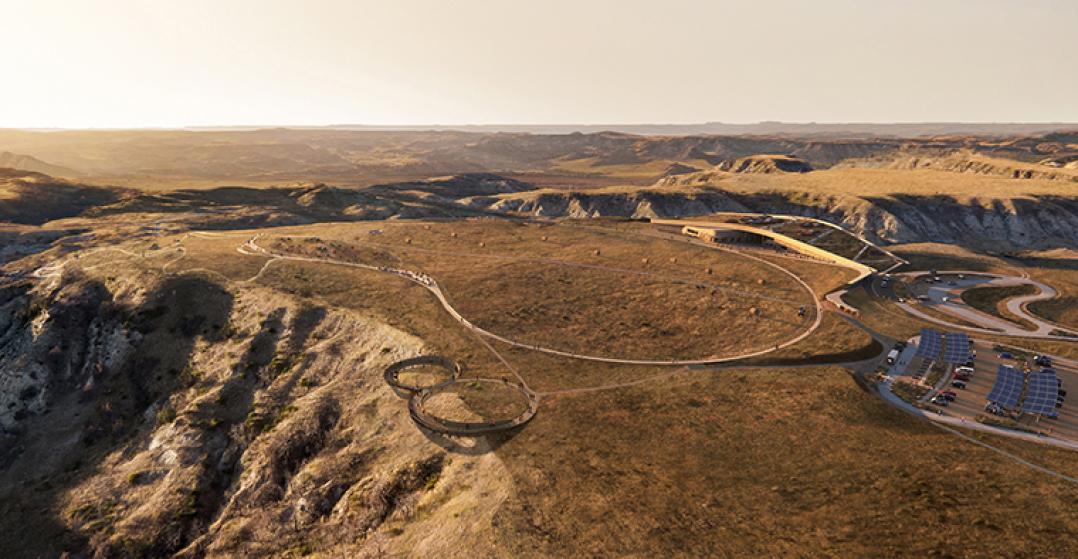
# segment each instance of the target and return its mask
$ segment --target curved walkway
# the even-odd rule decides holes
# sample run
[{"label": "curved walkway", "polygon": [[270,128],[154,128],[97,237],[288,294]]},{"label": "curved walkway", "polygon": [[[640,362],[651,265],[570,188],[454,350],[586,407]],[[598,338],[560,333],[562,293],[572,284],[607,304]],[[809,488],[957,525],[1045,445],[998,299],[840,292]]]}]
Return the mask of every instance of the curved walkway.
[{"label": "curved walkway", "polygon": [[430,291],[446,311],[464,327],[480,335],[518,348],[531,350],[562,357],[615,364],[655,366],[676,366],[726,363],[764,355],[800,342],[814,332],[822,321],[822,310],[819,300],[808,284],[791,272],[774,263],[749,255],[737,254],[766,264],[788,275],[800,284],[813,298],[816,308],[815,319],[809,327],[797,336],[776,346],[726,357],[677,360],[627,359],[575,353],[517,341],[489,331],[475,325],[462,316],[452,305],[435,279],[425,273],[385,266],[376,266],[327,258],[307,257],[276,253],[259,246],[256,241],[261,237],[257,235],[236,249],[242,254],[264,256],[281,260],[331,264],[393,274],[418,284]]}]

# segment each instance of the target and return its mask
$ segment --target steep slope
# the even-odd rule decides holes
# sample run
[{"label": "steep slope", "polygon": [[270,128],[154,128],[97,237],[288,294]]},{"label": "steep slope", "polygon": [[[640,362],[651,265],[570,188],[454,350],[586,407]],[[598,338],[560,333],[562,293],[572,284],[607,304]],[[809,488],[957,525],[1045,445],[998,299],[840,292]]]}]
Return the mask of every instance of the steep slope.
[{"label": "steep slope", "polygon": [[809,163],[795,156],[789,155],[768,155],[755,155],[734,160],[721,162],[717,165],[715,169],[736,173],[752,173],[767,174],[788,172],[789,173],[802,173],[811,171],[812,167]]},{"label": "steep slope", "polygon": [[1052,166],[1035,163],[1026,163],[980,155],[967,151],[962,151],[945,154],[917,151],[903,151],[892,155],[864,158],[849,159],[837,164],[835,168],[879,168],[912,170],[917,169],[927,169],[995,176],[1019,179],[1039,179],[1078,182],[1078,173],[1072,172],[1064,166]]},{"label": "steep slope", "polygon": [[[455,521],[489,525],[489,514],[508,493],[507,476],[494,455],[469,462],[455,461],[412,426],[402,401],[385,384],[380,373],[389,362],[422,352],[423,341],[363,314],[321,306],[268,289],[219,283],[215,277],[196,274],[164,276],[150,269],[113,264],[107,278],[71,272],[33,287],[26,282],[0,291],[0,545],[6,557],[56,557],[65,552],[84,557],[221,557],[305,554],[315,547],[351,556],[373,552],[388,535],[416,542],[434,536],[439,554],[454,541],[486,555],[483,531],[463,536],[448,529]],[[476,493],[459,488],[483,487],[485,508],[475,507]]]}]

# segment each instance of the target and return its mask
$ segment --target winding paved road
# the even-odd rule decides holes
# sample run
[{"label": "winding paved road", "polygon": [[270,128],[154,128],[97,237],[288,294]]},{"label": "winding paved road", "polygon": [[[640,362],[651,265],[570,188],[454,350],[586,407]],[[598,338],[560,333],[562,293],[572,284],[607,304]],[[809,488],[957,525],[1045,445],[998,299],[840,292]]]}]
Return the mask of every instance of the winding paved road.
[{"label": "winding paved road", "polygon": [[[929,285],[927,306],[981,326],[973,327],[950,322],[924,312],[909,303],[897,302],[898,306],[908,313],[922,319],[951,328],[991,335],[1072,341],[1078,341],[1078,332],[1073,336],[1052,334],[1053,331],[1073,331],[1030,314],[1026,309],[1027,304],[1056,297],[1058,293],[1050,286],[1027,277],[1005,276],[973,271],[941,271],[936,275],[945,276],[967,275],[966,279],[954,279],[944,283]],[[996,287],[1015,286],[1024,284],[1032,285],[1038,288],[1038,293],[1009,299],[1006,303],[1008,311],[1036,326],[1036,330],[1026,330],[1011,322],[970,307],[961,301],[961,292],[972,288],[989,286]],[[927,276],[928,272],[914,272],[901,275],[912,280]],[[949,285],[952,280],[956,285]]]}]

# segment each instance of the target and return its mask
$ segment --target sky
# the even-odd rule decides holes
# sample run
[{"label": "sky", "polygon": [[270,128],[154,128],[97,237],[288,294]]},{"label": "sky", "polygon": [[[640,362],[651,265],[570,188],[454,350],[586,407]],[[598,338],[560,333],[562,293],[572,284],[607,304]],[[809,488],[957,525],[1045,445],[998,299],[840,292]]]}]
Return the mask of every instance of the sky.
[{"label": "sky", "polygon": [[238,125],[608,124],[730,122],[1078,122],[1078,2],[1063,0],[800,1],[572,0],[352,0],[0,0],[0,41],[5,78],[0,84],[0,127],[164,127]]}]

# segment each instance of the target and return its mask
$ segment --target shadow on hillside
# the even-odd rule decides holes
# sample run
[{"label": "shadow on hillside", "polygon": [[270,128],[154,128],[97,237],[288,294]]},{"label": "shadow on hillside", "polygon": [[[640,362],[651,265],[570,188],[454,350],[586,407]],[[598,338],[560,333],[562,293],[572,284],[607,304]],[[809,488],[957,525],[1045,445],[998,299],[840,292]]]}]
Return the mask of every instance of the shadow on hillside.
[{"label": "shadow on hillside", "polygon": [[52,179],[33,182],[10,178],[6,185],[0,181],[0,192],[6,192],[6,196],[0,197],[0,222],[8,222],[31,225],[40,225],[49,221],[80,215],[88,209],[115,203],[126,196],[126,190],[69,183]]},{"label": "shadow on hillside", "polygon": [[478,437],[451,437],[422,428],[417,425],[415,427],[431,442],[451,453],[472,456],[478,456],[496,451],[500,447],[514,438],[527,428],[527,424],[511,429]]},{"label": "shadow on hillside", "polygon": [[[188,366],[197,340],[222,340],[233,304],[233,297],[220,285],[196,276],[177,276],[162,281],[137,309],[125,309],[113,300],[105,285],[87,280],[57,300],[50,309],[45,334],[38,336],[32,352],[51,369],[49,408],[44,415],[27,418],[7,451],[15,456],[0,473],[0,549],[5,557],[56,557],[65,551],[80,552],[89,544],[84,535],[71,532],[60,519],[66,492],[92,477],[103,459],[149,433],[155,421],[145,417],[150,406],[163,401],[189,379]],[[122,322],[141,336],[125,361],[107,367],[92,348],[100,342],[90,335],[90,324],[115,325]]]}]

